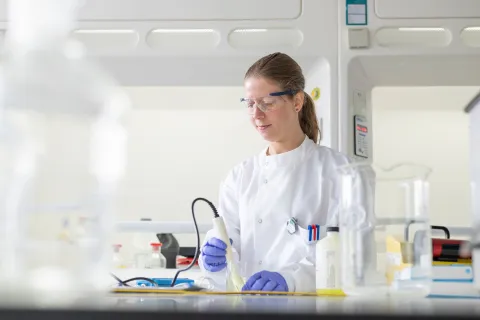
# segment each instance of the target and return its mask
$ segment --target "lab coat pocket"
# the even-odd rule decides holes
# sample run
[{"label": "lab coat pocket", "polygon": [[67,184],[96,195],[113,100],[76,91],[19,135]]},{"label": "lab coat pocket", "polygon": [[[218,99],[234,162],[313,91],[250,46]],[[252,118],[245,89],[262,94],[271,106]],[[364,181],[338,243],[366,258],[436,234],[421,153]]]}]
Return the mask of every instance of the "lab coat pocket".
[{"label": "lab coat pocket", "polygon": [[295,241],[297,248],[297,252],[303,257],[307,257],[314,253],[315,251],[315,241],[311,241],[310,232],[308,229],[298,226],[297,232],[294,234],[296,239]]},{"label": "lab coat pocket", "polygon": [[314,235],[313,231],[309,231],[308,229],[298,226],[298,235],[305,244],[309,246],[315,245],[317,241],[314,239]]}]

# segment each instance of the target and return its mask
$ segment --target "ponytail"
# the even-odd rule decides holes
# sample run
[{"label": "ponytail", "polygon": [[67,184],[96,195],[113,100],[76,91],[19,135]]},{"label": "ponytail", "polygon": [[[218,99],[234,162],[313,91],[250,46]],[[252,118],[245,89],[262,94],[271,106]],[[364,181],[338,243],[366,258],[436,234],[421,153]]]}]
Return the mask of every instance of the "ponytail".
[{"label": "ponytail", "polygon": [[315,109],[315,104],[312,98],[304,90],[304,101],[303,106],[299,114],[299,119],[301,128],[305,135],[310,139],[317,143],[321,140],[321,133],[319,127]]}]

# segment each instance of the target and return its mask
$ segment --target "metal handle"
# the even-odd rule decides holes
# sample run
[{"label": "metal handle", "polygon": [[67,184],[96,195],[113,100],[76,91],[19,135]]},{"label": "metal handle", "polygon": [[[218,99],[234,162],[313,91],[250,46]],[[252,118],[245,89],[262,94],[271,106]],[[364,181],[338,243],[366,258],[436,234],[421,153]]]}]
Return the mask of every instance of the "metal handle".
[{"label": "metal handle", "polygon": [[450,239],[450,232],[447,227],[442,226],[438,226],[432,225],[431,228],[433,230],[440,230],[444,231],[446,238],[446,239]]},{"label": "metal handle", "polygon": [[[440,230],[444,231],[446,238],[446,239],[450,239],[450,233],[449,229],[443,226],[439,226],[433,225],[431,227],[432,230]],[[408,241],[409,237],[409,228],[411,224],[415,222],[415,220],[411,220],[407,222],[404,232],[404,240],[407,241]]]}]

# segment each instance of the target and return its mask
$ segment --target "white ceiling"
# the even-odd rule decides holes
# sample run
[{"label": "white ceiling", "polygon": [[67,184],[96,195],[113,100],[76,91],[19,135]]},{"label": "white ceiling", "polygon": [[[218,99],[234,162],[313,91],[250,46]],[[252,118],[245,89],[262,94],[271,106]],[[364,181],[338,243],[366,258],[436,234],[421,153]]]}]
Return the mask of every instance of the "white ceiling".
[{"label": "white ceiling", "polygon": [[372,90],[372,105],[374,109],[390,110],[409,109],[440,111],[463,111],[466,106],[476,94],[480,91],[480,87],[472,86],[433,86],[429,87],[377,87]]}]

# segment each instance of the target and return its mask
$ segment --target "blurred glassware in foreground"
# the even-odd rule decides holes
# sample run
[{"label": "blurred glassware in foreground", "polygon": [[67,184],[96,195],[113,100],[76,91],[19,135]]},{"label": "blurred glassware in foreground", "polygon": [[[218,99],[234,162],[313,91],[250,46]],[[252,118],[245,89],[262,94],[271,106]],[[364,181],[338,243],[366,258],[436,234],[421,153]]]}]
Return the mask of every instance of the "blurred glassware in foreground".
[{"label": "blurred glassware in foreground", "polygon": [[[130,108],[129,98],[111,77],[106,74],[99,65],[86,59],[86,52],[82,44],[69,38],[76,22],[77,0],[13,0],[8,3],[9,23],[5,49],[0,71],[0,226],[0,301],[5,304],[20,303],[47,305],[65,305],[87,297],[92,301],[107,290],[111,281],[109,274],[112,254],[110,238],[114,221],[112,201],[126,165],[126,151],[127,135],[121,121]],[[83,221],[83,233],[73,233],[69,241],[59,240],[61,222],[66,216],[71,221]]]}]

